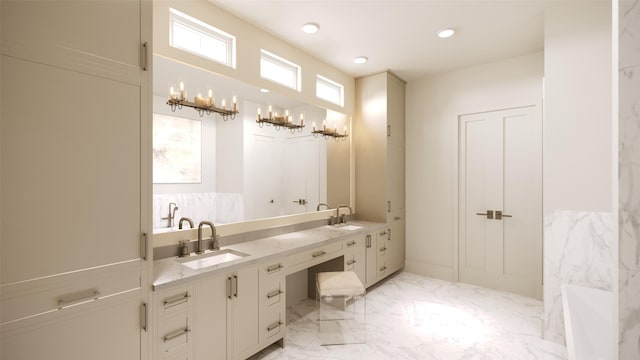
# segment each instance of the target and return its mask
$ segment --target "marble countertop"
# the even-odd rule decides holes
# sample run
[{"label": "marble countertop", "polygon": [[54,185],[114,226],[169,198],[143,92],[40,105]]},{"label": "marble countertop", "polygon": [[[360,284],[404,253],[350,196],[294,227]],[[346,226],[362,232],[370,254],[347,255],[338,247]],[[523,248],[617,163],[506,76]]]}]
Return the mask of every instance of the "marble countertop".
[{"label": "marble countertop", "polygon": [[[221,264],[212,266],[197,270],[192,269],[180,263],[186,258],[179,258],[175,257],[158,260],[154,262],[154,280],[152,285],[154,290],[159,290],[204,276],[212,276],[227,273],[249,264],[264,262],[338,241],[350,236],[370,232],[385,227],[385,223],[380,223],[361,221],[352,221],[345,225],[357,225],[363,228],[355,230],[348,230],[340,226],[326,226],[249,241],[228,246],[222,246],[220,250],[229,249],[247,254],[247,256]],[[190,256],[195,260],[197,256]]]}]

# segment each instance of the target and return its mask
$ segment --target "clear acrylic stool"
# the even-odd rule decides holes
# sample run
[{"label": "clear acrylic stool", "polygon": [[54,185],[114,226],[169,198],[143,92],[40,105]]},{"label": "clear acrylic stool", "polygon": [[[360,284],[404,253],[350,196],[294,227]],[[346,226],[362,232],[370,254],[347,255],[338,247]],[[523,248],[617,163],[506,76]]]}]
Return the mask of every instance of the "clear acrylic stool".
[{"label": "clear acrylic stool", "polygon": [[366,343],[366,290],[355,273],[351,271],[340,271],[338,272],[320,272],[316,274],[316,298],[317,320],[319,324],[319,334],[322,345],[332,345]]}]

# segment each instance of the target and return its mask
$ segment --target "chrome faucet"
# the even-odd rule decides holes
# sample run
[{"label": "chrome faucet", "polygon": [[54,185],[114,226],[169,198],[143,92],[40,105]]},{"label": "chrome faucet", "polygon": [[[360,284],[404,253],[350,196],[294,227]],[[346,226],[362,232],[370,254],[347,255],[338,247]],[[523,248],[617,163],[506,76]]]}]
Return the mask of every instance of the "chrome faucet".
[{"label": "chrome faucet", "polygon": [[164,218],[161,218],[161,220],[168,220],[168,227],[171,228],[174,226],[175,212],[179,209],[176,203],[170,202],[169,205],[169,212],[168,217]]},{"label": "chrome faucet", "polygon": [[187,217],[183,217],[179,220],[178,225],[178,229],[182,229],[183,224],[183,220],[184,221],[188,222],[191,229],[195,228],[194,227],[194,225],[193,220]]},{"label": "chrome faucet", "polygon": [[319,203],[317,206],[316,211],[320,211],[320,208],[321,206],[325,206],[329,211],[330,207],[327,203]]},{"label": "chrome faucet", "polygon": [[348,205],[338,205],[336,209],[336,218],[338,219],[337,223],[340,224],[346,224],[347,221],[346,220],[345,214],[340,215],[340,210],[341,208],[345,208],[349,209],[349,215],[352,215],[352,208]]},{"label": "chrome faucet", "polygon": [[202,243],[202,229],[205,225],[210,227],[211,228],[213,243],[213,250],[219,250],[219,244],[217,239],[216,230],[214,224],[208,221],[202,221],[199,223],[198,230],[198,238],[196,254],[202,254],[204,251]]}]

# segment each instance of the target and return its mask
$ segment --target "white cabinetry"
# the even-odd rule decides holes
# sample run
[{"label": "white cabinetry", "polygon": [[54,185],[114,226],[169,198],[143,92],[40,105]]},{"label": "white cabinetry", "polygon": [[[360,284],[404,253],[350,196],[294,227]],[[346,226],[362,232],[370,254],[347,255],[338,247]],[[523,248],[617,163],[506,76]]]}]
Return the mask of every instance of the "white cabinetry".
[{"label": "white cabinetry", "polygon": [[204,360],[226,360],[228,357],[228,340],[231,336],[228,334],[227,329],[229,321],[228,317],[227,302],[232,300],[229,298],[231,281],[229,276],[225,275],[218,275],[204,278],[196,283],[196,291],[195,312],[198,316],[194,319],[195,323],[195,359]]},{"label": "white cabinetry", "polygon": [[362,235],[350,237],[343,241],[344,255],[344,270],[349,271],[354,271],[358,277],[362,284],[366,284],[366,244],[366,237]]},{"label": "white cabinetry", "polygon": [[148,277],[150,263],[141,259],[144,252],[142,234],[150,231],[150,174],[150,114],[148,110],[150,72],[143,71],[141,64],[141,46],[151,35],[151,3],[138,1],[94,2],[1,1],[2,42],[0,91],[2,107],[0,142],[2,146],[1,179],[1,289],[0,358],[5,359],[139,359],[148,357],[147,336],[141,323],[142,304],[148,301]]},{"label": "white cabinetry", "polygon": [[283,338],[284,334],[286,313],[286,293],[285,295],[286,280],[284,268],[282,261],[273,261],[265,264],[260,267],[260,348],[265,347]]},{"label": "white cabinetry", "polygon": [[230,324],[232,329],[233,337],[229,343],[232,344],[234,359],[242,359],[246,358],[254,353],[258,350],[260,337],[259,324],[259,273],[258,266],[249,266],[241,269],[229,275],[230,288],[233,292],[228,295],[228,309],[232,315]]},{"label": "white cabinetry", "polygon": [[167,359],[173,359],[177,357],[192,357],[194,340],[193,337],[198,331],[193,332],[194,328],[194,308],[193,304],[194,300],[193,296],[194,292],[193,286],[189,284],[174,287],[155,293],[156,325],[154,336],[156,346],[155,347],[154,359],[162,360]]},{"label": "white cabinetry", "polygon": [[378,258],[377,235],[375,232],[364,234],[366,265],[366,288],[374,284],[379,280],[378,271]]},{"label": "white cabinetry", "polygon": [[197,282],[196,287],[196,309],[197,317],[195,321],[195,348],[196,358],[200,360],[219,359],[245,359],[259,350],[260,335],[259,326],[259,278],[258,265],[241,268],[231,273],[221,276],[211,276]]},{"label": "white cabinetry", "polygon": [[[387,228],[384,235],[376,234],[378,251],[377,262],[378,279],[386,276],[402,268],[405,260],[405,240],[404,236],[405,194],[404,176],[405,172],[404,157],[404,113],[405,83],[390,72],[384,72],[356,80],[356,120],[355,124],[356,158],[356,205],[359,219],[387,223]],[[367,285],[372,284],[368,276]]]}]

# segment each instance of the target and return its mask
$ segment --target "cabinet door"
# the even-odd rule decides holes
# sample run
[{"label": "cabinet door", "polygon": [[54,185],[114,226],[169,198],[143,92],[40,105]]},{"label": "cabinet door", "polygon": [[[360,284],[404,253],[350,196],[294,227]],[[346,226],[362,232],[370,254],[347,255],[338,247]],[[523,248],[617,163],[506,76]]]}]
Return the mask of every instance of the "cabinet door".
[{"label": "cabinet door", "polygon": [[389,127],[388,143],[392,144],[404,145],[405,141],[405,86],[404,82],[389,73],[387,76],[387,123]]},{"label": "cabinet door", "polygon": [[207,277],[199,282],[196,287],[194,327],[195,337],[195,358],[205,360],[227,360],[227,305],[230,281],[226,276]]},{"label": "cabinet door", "polygon": [[[149,137],[148,114],[143,106],[149,72],[142,71],[140,59],[145,5],[137,1],[2,1],[2,62],[1,73],[2,115],[1,132],[2,154],[1,190],[2,238],[1,268],[3,285],[10,283],[140,258],[140,239],[143,226],[142,207],[151,182],[144,168],[148,164],[141,142]],[[29,243],[29,251],[24,251],[25,243]]]},{"label": "cabinet door", "polygon": [[356,274],[362,283],[362,284],[366,284],[366,236],[359,236],[354,239],[355,243],[353,247],[353,259],[354,263],[353,266],[353,270]]},{"label": "cabinet door", "polygon": [[389,144],[387,148],[387,180],[386,187],[388,199],[387,208],[387,215],[392,212],[394,212],[405,208],[405,180],[404,145]]},{"label": "cabinet door", "polygon": [[259,324],[259,273],[258,266],[252,266],[241,269],[232,275],[233,289],[232,300],[229,300],[233,308],[233,337],[234,358],[239,359],[248,357],[258,350],[260,337]]},{"label": "cabinet door", "polygon": [[393,212],[391,221],[389,223],[389,234],[387,242],[387,246],[389,249],[388,264],[390,272],[394,272],[399,270],[404,267],[405,260],[406,256],[405,251],[405,228],[404,211]]},{"label": "cabinet door", "polygon": [[375,233],[372,233],[365,236],[366,265],[366,286],[368,287],[374,284],[377,280],[377,256],[378,252],[377,245],[377,237]]}]

